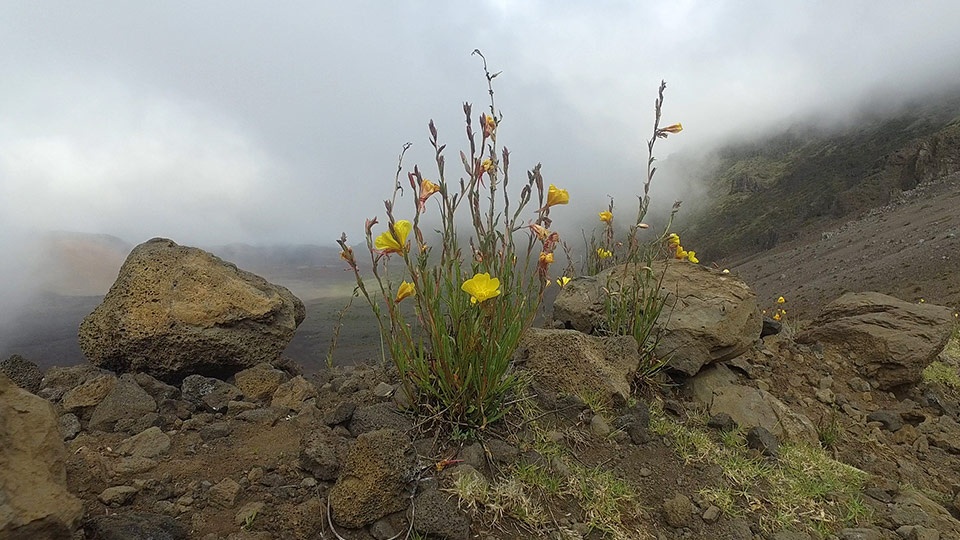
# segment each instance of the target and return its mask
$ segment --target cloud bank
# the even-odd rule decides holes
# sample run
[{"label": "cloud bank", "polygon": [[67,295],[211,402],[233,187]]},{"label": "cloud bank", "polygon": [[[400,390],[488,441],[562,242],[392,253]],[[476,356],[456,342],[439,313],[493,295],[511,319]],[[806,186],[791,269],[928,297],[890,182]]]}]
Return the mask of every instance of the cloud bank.
[{"label": "cloud bank", "polygon": [[[251,4],[230,2],[92,3],[40,2],[7,6],[0,27],[4,40],[0,62],[6,75],[0,96],[0,227],[7,231],[58,229],[113,234],[135,243],[160,235],[188,244],[291,242],[330,243],[344,230],[358,241],[364,219],[382,213],[402,143],[415,142],[407,164],[420,163],[433,176],[425,123],[433,117],[452,150],[463,144],[461,101],[474,102],[476,115],[487,105],[481,65],[469,52],[480,47],[501,76],[497,80],[497,106],[505,115],[500,138],[511,148],[515,170],[543,161],[546,180],[569,188],[574,204],[564,209],[571,220],[603,208],[608,194],[627,204],[640,185],[657,84],[668,80],[665,122],[683,121],[685,132],[662,143],[659,155],[703,149],[787,120],[811,116],[844,122],[868,100],[898,101],[960,81],[960,45],[953,22],[960,19],[960,4],[950,1],[926,2],[920,7],[892,1],[820,2],[570,2],[492,0],[467,6],[444,2],[379,2]],[[654,195],[665,204],[690,195],[690,187],[662,170]]]}]

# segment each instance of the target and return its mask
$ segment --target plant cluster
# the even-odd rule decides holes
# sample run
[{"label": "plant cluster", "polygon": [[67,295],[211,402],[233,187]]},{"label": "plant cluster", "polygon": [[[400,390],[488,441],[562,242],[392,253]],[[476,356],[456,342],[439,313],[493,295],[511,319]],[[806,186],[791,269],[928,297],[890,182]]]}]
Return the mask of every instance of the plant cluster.
[{"label": "plant cluster", "polygon": [[[344,233],[339,240],[341,255],[356,277],[355,297],[363,297],[370,306],[379,325],[381,337],[400,376],[405,394],[412,402],[434,407],[437,414],[465,429],[482,428],[504,416],[518,381],[510,363],[521,337],[532,324],[541,305],[545,288],[554,283],[563,288],[571,279],[570,275],[550,275],[561,236],[553,229],[552,208],[570,203],[569,192],[544,181],[539,164],[529,171],[515,194],[508,150],[498,143],[498,129],[503,119],[495,104],[493,82],[500,73],[491,73],[481,52],[474,51],[483,61],[489,97],[489,110],[479,115],[477,128],[472,106],[465,102],[466,149],[459,154],[462,169],[454,175],[447,170],[445,147],[432,120],[427,126],[436,168],[429,178],[417,165],[402,178],[405,144],[396,172],[392,197],[384,202],[386,220],[382,225],[378,218],[367,219],[365,233],[370,269],[366,276]],[[663,274],[652,269],[655,254],[662,252],[669,226],[652,242],[641,242],[638,233],[648,227],[643,221],[650,203],[649,188],[655,172],[653,150],[656,141],[683,130],[681,124],[659,127],[665,84],[661,82],[652,137],[648,143],[647,175],[637,217],[623,241],[614,242],[613,205],[599,215],[606,228],[602,241],[592,248],[593,271],[614,263],[633,263],[632,274],[609,289],[606,332],[636,336],[643,352],[652,357],[654,324],[666,301],[659,292]],[[412,204],[405,210],[399,207],[406,195]],[[650,365],[638,366],[641,373],[650,373]],[[438,223],[432,235],[427,223]],[[675,204],[670,221],[680,206]],[[663,361],[652,362],[658,370]],[[688,260],[697,262],[691,251]]]},{"label": "plant cluster", "polygon": [[[399,203],[405,193],[401,180],[403,153],[396,174],[392,199],[385,201],[386,229],[375,234],[378,218],[366,220],[366,238],[375,290],[368,289],[355,255],[344,234],[340,239],[341,255],[356,275],[356,293],[364,297],[371,307],[409,398],[436,406],[443,417],[463,426],[482,428],[504,415],[506,400],[518,382],[511,368],[512,356],[522,335],[532,324],[548,284],[560,235],[552,229],[551,208],[569,203],[569,192],[552,184],[545,185],[539,164],[529,171],[518,193],[511,197],[510,152],[498,144],[497,134],[502,117],[494,102],[493,80],[499,73],[491,73],[483,61],[490,99],[488,112],[479,115],[479,126],[475,129],[472,105],[464,103],[467,150],[460,152],[461,171],[458,179],[451,178],[437,127],[429,122],[429,140],[434,152],[436,182],[425,177],[417,165],[407,175],[412,205],[405,213],[411,219],[400,219]],[[439,223],[436,234],[428,235],[422,218],[433,210]],[[469,220],[467,242],[460,236],[461,214]],[[413,303],[412,315],[402,304],[408,299]]]},{"label": "plant cluster", "polygon": [[682,131],[681,123],[660,127],[660,122],[666,84],[662,81],[654,108],[655,113],[652,137],[647,142],[648,157],[646,174],[643,184],[643,196],[639,198],[636,220],[618,234],[614,224],[614,202],[612,197],[607,209],[598,214],[603,229],[598,236],[595,230],[587,244],[584,272],[590,276],[612,268],[602,289],[604,306],[602,333],[610,335],[629,335],[636,338],[640,351],[640,363],[637,367],[637,381],[643,383],[649,381],[666,365],[667,359],[659,357],[654,353],[664,327],[658,327],[657,323],[666,305],[666,296],[661,293],[666,266],[660,267],[654,263],[665,256],[683,259],[693,263],[699,263],[693,251],[688,252],[681,247],[678,235],[669,231],[680,205],[679,201],[674,204],[667,223],[659,235],[648,241],[642,241],[640,233],[651,228],[644,221],[650,205],[650,187],[656,172],[654,150],[657,141]]}]

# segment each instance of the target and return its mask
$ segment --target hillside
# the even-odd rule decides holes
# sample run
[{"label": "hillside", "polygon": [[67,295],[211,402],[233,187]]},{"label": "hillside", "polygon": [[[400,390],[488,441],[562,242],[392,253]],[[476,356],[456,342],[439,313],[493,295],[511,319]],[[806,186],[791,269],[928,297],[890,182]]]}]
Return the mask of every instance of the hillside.
[{"label": "hillside", "polygon": [[682,226],[687,243],[696,246],[704,261],[737,260],[785,243],[813,237],[848,220],[858,218],[871,209],[888,204],[900,194],[921,184],[935,182],[960,169],[960,91],[905,105],[895,112],[862,114],[847,125],[826,128],[812,123],[800,124],[760,138],[723,147],[709,158],[717,164],[704,180],[707,188],[707,198],[692,206]]},{"label": "hillside", "polygon": [[913,302],[932,302],[960,310],[960,274],[956,270],[960,256],[960,219],[956,216],[960,203],[960,173],[954,173],[900,194],[888,204],[871,210],[858,219],[847,221],[817,235],[786,243],[750,256],[728,261],[725,266],[748,283],[768,309],[772,309],[774,300],[781,295],[788,298],[790,320],[812,318],[828,303],[846,292],[877,291]]}]

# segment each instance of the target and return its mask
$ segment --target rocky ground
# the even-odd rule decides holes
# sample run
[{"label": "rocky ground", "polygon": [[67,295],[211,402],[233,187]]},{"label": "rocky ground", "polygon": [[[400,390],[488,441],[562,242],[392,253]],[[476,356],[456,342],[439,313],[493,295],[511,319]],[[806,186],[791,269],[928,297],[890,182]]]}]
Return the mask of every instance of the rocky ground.
[{"label": "rocky ground", "polygon": [[[0,436],[0,486],[14,495],[1,503],[26,515],[55,501],[55,522],[75,526],[74,539],[525,538],[566,538],[930,540],[960,538],[960,333],[956,327],[957,282],[948,265],[957,255],[953,214],[960,178],[905,194],[897,203],[814,239],[732,266],[732,273],[680,265],[678,281],[705,280],[681,295],[673,316],[674,346],[687,354],[671,373],[636,389],[624,381],[623,343],[591,334],[589,317],[560,319],[532,334],[518,355],[518,367],[536,374],[505,421],[473,433],[442,423],[429,410],[409,411],[394,373],[380,365],[340,366],[305,375],[290,361],[260,364],[219,379],[193,375],[164,382],[143,372],[119,374],[90,365],[42,369],[18,356],[0,362]],[[780,332],[759,339],[760,320],[748,314],[786,295],[788,314]],[[703,350],[678,337],[711,319],[718,328],[735,319],[734,341],[703,335]],[[38,461],[51,464],[49,483],[13,484],[9,472],[36,470]],[[908,300],[858,294],[825,307],[844,291],[877,290]],[[39,528],[10,538],[45,538]],[[747,294],[738,277],[758,292]]]},{"label": "rocky ground", "polygon": [[[798,344],[788,331],[757,342],[746,355],[703,372],[681,387],[653,387],[618,407],[583,396],[562,395],[538,385],[507,422],[479,434],[479,438],[452,436],[449,427],[397,409],[397,384],[389,372],[366,366],[337,368],[308,378],[265,364],[241,372],[227,381],[192,375],[175,387],[143,374],[116,375],[89,365],[51,369],[42,375],[25,362],[4,362],[5,372],[55,405],[66,445],[67,489],[82,500],[85,517],[76,538],[132,538],[151,530],[154,538],[242,539],[247,538],[666,538],[795,539],[825,536],[845,539],[960,538],[960,461],[960,402],[950,379],[937,378],[885,392],[871,386],[858,369],[819,346]],[[758,465],[772,467],[787,460],[785,434],[760,444],[696,397],[719,379],[756,392],[767,392],[814,423],[812,434],[833,458],[866,473],[852,491],[857,502],[851,505],[844,487],[832,486],[818,501],[813,494],[797,513],[781,507],[776,488],[761,476],[749,487],[730,479]],[[938,359],[956,376],[960,355],[956,338]],[[720,459],[726,448],[742,448],[745,462],[737,466]],[[821,473],[812,464],[806,474],[818,482]],[[742,401],[734,409],[753,407]]]}]

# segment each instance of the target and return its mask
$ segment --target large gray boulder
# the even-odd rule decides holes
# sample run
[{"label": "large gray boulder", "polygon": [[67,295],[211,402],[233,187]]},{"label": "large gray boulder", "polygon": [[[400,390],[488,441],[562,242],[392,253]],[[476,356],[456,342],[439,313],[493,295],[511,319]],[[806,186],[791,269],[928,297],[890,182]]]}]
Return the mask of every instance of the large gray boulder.
[{"label": "large gray boulder", "polygon": [[277,360],[305,316],[304,304],[289,291],[200,249],[178,245],[171,240],[156,238],[135,247],[121,267],[118,278],[102,302],[80,325],[79,336],[81,349],[92,364],[118,372],[144,372],[162,380],[178,380],[190,374],[202,374],[222,378],[260,363]]},{"label": "large gray boulder", "polygon": [[920,381],[922,370],[936,358],[948,343],[955,323],[950,308],[929,304],[914,304],[876,292],[846,293],[829,304],[812,323],[809,329],[796,336],[799,343],[821,343],[825,353],[837,361],[850,364],[876,387],[886,390]]},{"label": "large gray boulder", "polygon": [[[666,330],[655,352],[660,357],[669,358],[668,369],[688,375],[694,375],[704,366],[714,362],[731,359],[749,350],[760,336],[762,325],[762,317],[757,305],[756,296],[748,286],[737,278],[687,261],[670,260],[654,262],[653,269],[656,280],[662,272],[663,278],[659,285],[659,293],[667,300],[658,320],[658,327]],[[569,328],[590,334],[601,334],[604,330],[604,302],[610,291],[616,292],[632,285],[637,272],[647,271],[636,265],[619,265],[592,276],[574,279],[561,290],[554,305],[554,319]]]},{"label": "large gray boulder", "polygon": [[66,452],[59,429],[57,416],[53,404],[18,387],[4,374],[0,373],[0,538],[12,540],[69,539],[78,525],[83,512],[81,501],[68,492],[66,482]]}]

